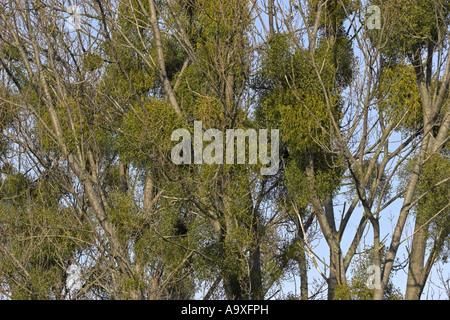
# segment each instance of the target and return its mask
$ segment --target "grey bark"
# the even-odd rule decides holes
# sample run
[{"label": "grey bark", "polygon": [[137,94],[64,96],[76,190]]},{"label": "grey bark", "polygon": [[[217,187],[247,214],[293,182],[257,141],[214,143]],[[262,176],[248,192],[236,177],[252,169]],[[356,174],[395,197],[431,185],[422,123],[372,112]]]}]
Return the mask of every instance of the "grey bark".
[{"label": "grey bark", "polygon": [[426,236],[426,230],[422,228],[423,229],[417,229],[421,227],[420,219],[416,218],[415,228],[416,232],[413,239],[411,250],[409,257],[410,261],[408,271],[407,286],[405,294],[405,300],[419,300],[422,290],[422,285],[421,280],[424,269],[424,263],[427,237]]}]

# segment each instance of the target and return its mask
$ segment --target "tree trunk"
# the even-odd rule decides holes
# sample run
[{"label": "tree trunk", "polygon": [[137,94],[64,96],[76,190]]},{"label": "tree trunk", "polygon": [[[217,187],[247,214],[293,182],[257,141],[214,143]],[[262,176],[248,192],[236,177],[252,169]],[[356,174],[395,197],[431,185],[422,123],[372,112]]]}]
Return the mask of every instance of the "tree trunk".
[{"label": "tree trunk", "polygon": [[308,272],[306,254],[304,246],[304,242],[300,241],[301,250],[300,251],[297,259],[299,268],[299,273],[301,282],[300,287],[300,291],[301,299],[304,300],[308,300]]},{"label": "tree trunk", "polygon": [[269,0],[268,3],[268,7],[269,25],[269,37],[271,40],[274,36],[274,25],[273,21],[274,17],[273,0]]},{"label": "tree trunk", "polygon": [[120,160],[119,163],[119,180],[120,178],[119,190],[124,194],[126,194],[128,190],[128,165],[124,163],[124,162]]},{"label": "tree trunk", "polygon": [[242,292],[240,282],[237,276],[235,275],[227,275],[223,277],[224,288],[227,300],[242,300]]},{"label": "tree trunk", "polygon": [[426,247],[426,241],[427,241],[425,228],[419,229],[421,225],[419,217],[416,218],[415,228],[416,232],[413,237],[413,241],[409,258],[410,261],[408,271],[407,286],[405,294],[405,300],[419,300],[423,287],[422,289],[423,284],[421,282],[423,272],[424,268],[424,262]]},{"label": "tree trunk", "polygon": [[327,300],[334,300],[335,294],[336,286],[341,285],[346,285],[345,271],[342,253],[340,250],[332,249],[330,247],[330,271],[328,279],[328,287]]},{"label": "tree trunk", "polygon": [[[333,300],[335,296],[335,290],[338,283],[337,275],[334,266],[337,264],[333,263],[330,263],[331,267],[329,273],[327,284],[328,284],[327,297],[328,300]],[[330,249],[330,262],[334,260],[333,253]]]},{"label": "tree trunk", "polygon": [[315,185],[314,163],[312,155],[307,150],[305,154],[306,170],[305,170],[307,185],[310,194],[311,202],[315,212],[316,212],[319,224],[330,250],[330,272],[328,282],[328,299],[332,300],[334,297],[334,292],[337,284],[346,285],[345,267],[340,246],[338,234],[335,227],[333,208],[331,198],[326,199],[325,211],[319,198]]},{"label": "tree trunk", "polygon": [[305,239],[306,233],[312,221],[311,216],[307,223],[303,225],[300,219],[304,219],[303,218],[299,211],[296,217],[295,222],[297,230],[301,230],[297,234],[299,239],[298,244],[300,248],[298,255],[296,256],[299,269],[299,274],[301,283],[300,286],[300,294],[302,300],[308,300],[308,273],[306,253],[306,248]]},{"label": "tree trunk", "polygon": [[255,249],[251,251],[250,260],[250,286],[251,284],[250,299],[253,300],[260,300],[264,299],[264,294],[262,284],[261,260],[261,255],[260,246],[261,245],[257,244]]}]

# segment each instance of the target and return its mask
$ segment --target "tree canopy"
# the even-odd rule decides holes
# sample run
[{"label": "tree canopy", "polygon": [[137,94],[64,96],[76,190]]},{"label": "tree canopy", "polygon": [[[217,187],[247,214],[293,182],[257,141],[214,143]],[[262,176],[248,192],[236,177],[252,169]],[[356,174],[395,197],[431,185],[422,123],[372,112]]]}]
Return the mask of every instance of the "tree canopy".
[{"label": "tree canopy", "polygon": [[[420,299],[434,269],[447,262],[450,249],[450,100],[449,1],[401,0],[386,1],[332,0],[249,1],[235,0],[78,0],[75,11],[66,8],[71,4],[54,0],[3,0],[0,17],[0,299],[315,299]],[[194,161],[179,164],[172,160],[178,136],[193,137],[179,149]],[[401,269],[409,275],[402,288],[394,276]],[[287,290],[294,278],[300,279],[298,296]],[[264,175],[268,158],[277,170]],[[379,19],[379,28],[365,25],[371,19]],[[225,162],[228,152],[242,161]],[[203,161],[206,155],[218,161]]]}]

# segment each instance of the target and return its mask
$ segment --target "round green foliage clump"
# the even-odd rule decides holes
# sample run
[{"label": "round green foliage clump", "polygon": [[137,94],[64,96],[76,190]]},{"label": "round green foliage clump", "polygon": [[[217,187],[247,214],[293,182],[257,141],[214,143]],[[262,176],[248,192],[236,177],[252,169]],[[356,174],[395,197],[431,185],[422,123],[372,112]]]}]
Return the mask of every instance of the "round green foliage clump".
[{"label": "round green foliage clump", "polygon": [[422,101],[416,83],[416,76],[413,68],[404,64],[399,64],[391,68],[384,69],[380,78],[380,84],[378,90],[379,108],[383,113],[387,122],[393,121],[400,124],[399,128],[407,131],[418,129],[423,122]]},{"label": "round green foliage clump", "polygon": [[158,161],[158,155],[165,154],[170,156],[170,151],[173,147],[173,143],[171,139],[172,132],[177,129],[183,127],[182,119],[175,113],[168,103],[153,99],[142,108],[137,106],[131,110],[125,115],[121,124],[121,134],[119,140],[119,151],[125,160],[129,161],[138,166],[144,166],[148,163],[154,161]]},{"label": "round green foliage clump", "polygon": [[384,1],[376,0],[371,4],[379,6],[382,13],[382,25],[386,27],[376,30],[371,30],[370,36],[373,43],[383,48],[383,54],[389,61],[397,60],[400,55],[404,57],[411,54],[415,54],[418,49],[426,48],[429,43],[437,43],[445,32],[444,29],[448,19],[450,11],[450,1],[446,0],[437,1],[419,0],[406,0]]}]

